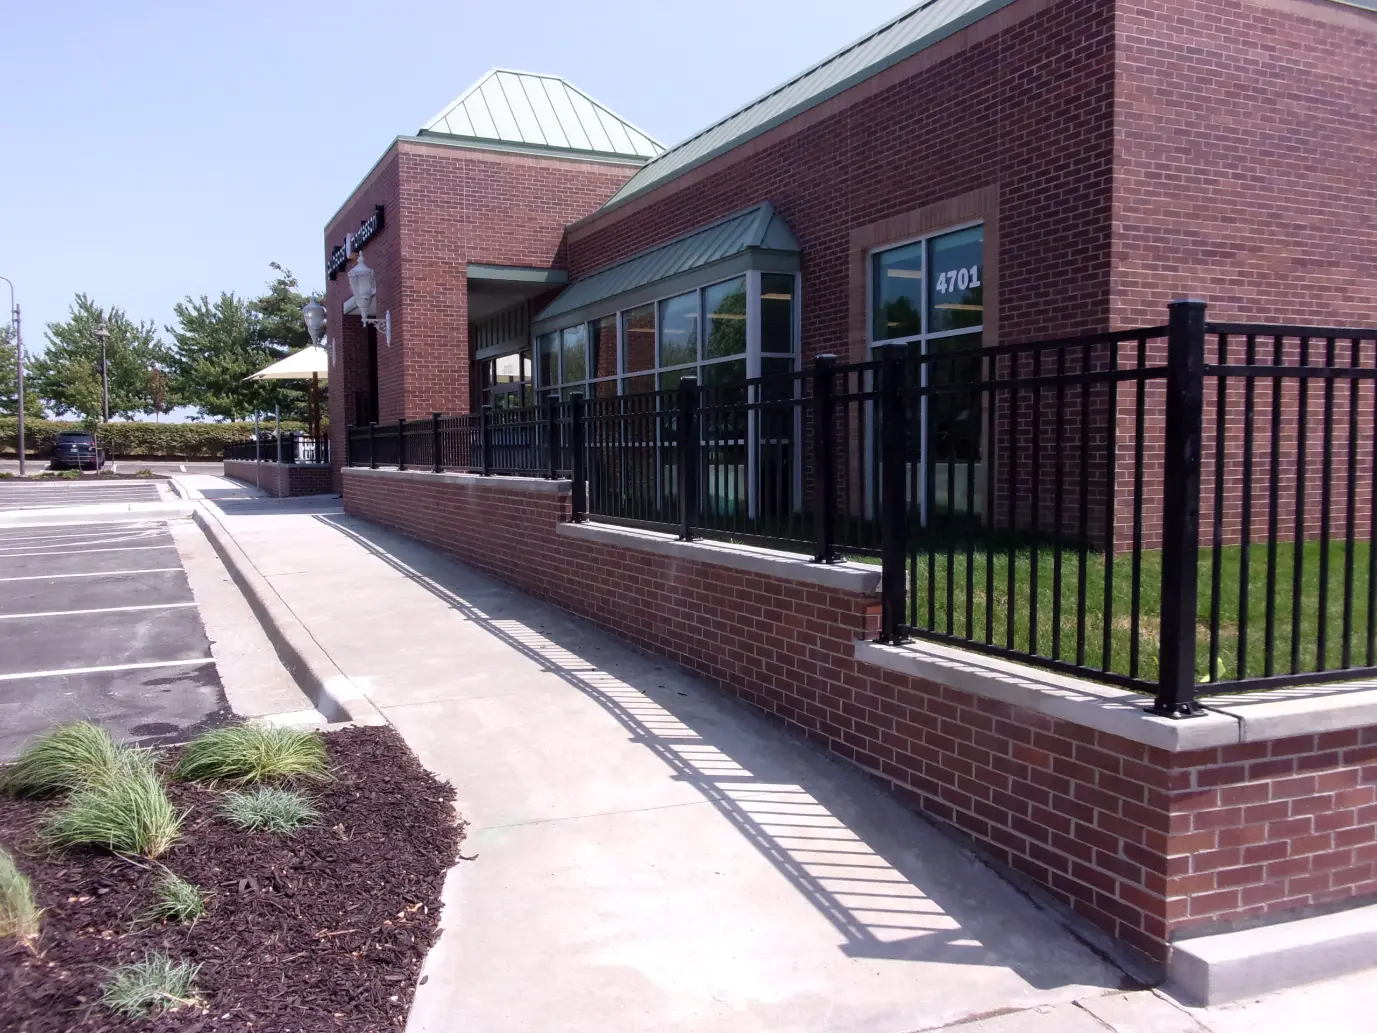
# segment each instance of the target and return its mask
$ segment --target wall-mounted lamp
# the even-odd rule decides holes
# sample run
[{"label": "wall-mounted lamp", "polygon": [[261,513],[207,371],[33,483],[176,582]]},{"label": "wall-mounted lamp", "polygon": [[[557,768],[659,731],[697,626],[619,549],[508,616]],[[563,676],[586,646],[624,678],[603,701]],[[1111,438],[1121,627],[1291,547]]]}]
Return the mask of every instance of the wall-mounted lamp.
[{"label": "wall-mounted lamp", "polygon": [[[325,329],[326,321],[326,312],[324,308],[317,300],[313,293],[310,299],[301,310],[305,325],[313,345],[319,346]],[[333,340],[329,340],[329,353],[331,364],[335,362]]]},{"label": "wall-mounted lamp", "polygon": [[381,321],[370,317],[376,295],[376,274],[365,262],[361,251],[358,261],[348,274],[348,278],[358,313],[364,326],[372,325],[382,329],[387,345],[391,343],[390,309]]}]

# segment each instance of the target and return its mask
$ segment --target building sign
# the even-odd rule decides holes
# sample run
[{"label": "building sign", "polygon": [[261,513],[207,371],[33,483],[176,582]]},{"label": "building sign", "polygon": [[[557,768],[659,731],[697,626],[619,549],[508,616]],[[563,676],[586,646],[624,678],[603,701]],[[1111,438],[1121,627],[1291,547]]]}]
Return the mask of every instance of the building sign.
[{"label": "building sign", "polygon": [[372,215],[362,223],[359,229],[351,234],[346,234],[344,243],[331,251],[326,264],[326,273],[329,279],[333,280],[346,264],[349,257],[352,253],[359,250],[384,228],[384,205],[375,205]]}]

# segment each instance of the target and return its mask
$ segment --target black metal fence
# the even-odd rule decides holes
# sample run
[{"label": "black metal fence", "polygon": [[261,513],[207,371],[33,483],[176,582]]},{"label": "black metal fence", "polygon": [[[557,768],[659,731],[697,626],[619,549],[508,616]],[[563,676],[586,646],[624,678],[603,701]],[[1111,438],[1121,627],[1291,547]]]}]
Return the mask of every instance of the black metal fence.
[{"label": "black metal fence", "polygon": [[672,391],[550,402],[543,406],[349,428],[350,464],[572,478],[574,517],[672,530],[683,538],[709,536],[805,552],[821,563],[848,557],[881,564],[885,641],[920,636],[1153,694],[1156,712],[1182,717],[1198,711],[1197,695],[1377,673],[1377,509],[1372,502],[1377,424],[1377,330],[1207,324],[1203,303],[1177,303],[1167,325],[1053,341],[958,350],[887,345],[868,363],[843,364],[821,355],[807,371],[723,385],[684,378]]},{"label": "black metal fence", "polygon": [[227,460],[252,461],[293,464],[298,463],[311,463],[328,464],[330,460],[329,437],[313,437],[305,432],[283,432],[280,436],[273,434],[262,434],[258,439],[230,444],[225,447],[223,458]]}]

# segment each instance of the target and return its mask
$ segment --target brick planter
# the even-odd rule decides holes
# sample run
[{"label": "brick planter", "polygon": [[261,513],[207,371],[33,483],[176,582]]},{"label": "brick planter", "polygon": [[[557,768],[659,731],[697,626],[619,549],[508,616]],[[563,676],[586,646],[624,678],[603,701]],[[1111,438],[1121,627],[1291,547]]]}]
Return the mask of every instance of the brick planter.
[{"label": "brick planter", "polygon": [[224,460],[224,477],[251,484],[276,497],[286,497],[328,494],[334,491],[330,464],[293,464],[257,463],[252,461]]},{"label": "brick planter", "polygon": [[1169,959],[1173,939],[1336,906],[1377,895],[1377,691],[1302,691],[1238,698],[1198,719],[1173,721],[1146,715],[1144,697],[945,647],[876,645],[878,567],[860,565],[819,566],[788,554],[593,524],[570,524],[569,482],[348,468],[343,471],[345,511],[413,535],[539,597],[544,597],[704,675],[875,775],[923,811],[961,830],[996,861],[1016,870],[1160,970]]}]

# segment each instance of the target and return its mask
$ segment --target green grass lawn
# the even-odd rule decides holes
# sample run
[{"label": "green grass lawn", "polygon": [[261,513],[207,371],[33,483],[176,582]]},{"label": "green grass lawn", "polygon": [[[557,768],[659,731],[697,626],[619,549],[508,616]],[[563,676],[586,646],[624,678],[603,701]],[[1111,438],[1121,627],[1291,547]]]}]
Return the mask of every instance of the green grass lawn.
[{"label": "green grass lawn", "polygon": [[[1138,621],[1133,620],[1134,559],[1131,554],[1116,555],[1108,565],[1102,553],[1088,552],[1084,561],[1084,642],[1079,644],[1081,557],[1075,547],[1014,545],[1013,592],[1009,585],[1010,547],[987,556],[978,542],[969,560],[964,542],[953,542],[951,558],[945,545],[917,555],[908,573],[912,625],[985,643],[987,614],[991,620],[993,644],[1154,682],[1158,674],[1161,554],[1154,550],[1140,554]],[[1241,620],[1240,579],[1245,550],[1240,546],[1222,548],[1219,557],[1219,631],[1212,673],[1210,623],[1214,550],[1201,548],[1198,585],[1197,681],[1220,681],[1293,671],[1292,632],[1295,598],[1300,600],[1297,671],[1343,667],[1346,548],[1342,541],[1330,544],[1327,598],[1322,605],[1320,589],[1321,542],[1302,545],[1299,589],[1294,576],[1295,548],[1289,543],[1277,543],[1272,577],[1273,649],[1270,669],[1267,655],[1268,547],[1258,543],[1248,549],[1247,620]],[[1368,663],[1369,544],[1358,541],[1352,551],[1352,602],[1349,614],[1350,667]],[[1326,638],[1322,665],[1318,648],[1322,623]],[[1109,656],[1105,658],[1105,623],[1109,614]],[[1112,579],[1108,607],[1105,589],[1107,572]],[[1058,550],[1061,556],[1060,591],[1056,575]],[[987,574],[993,566],[993,592],[988,591]],[[1034,558],[1037,566],[1036,592],[1032,591]],[[1010,637],[1009,614],[1012,597],[1014,618]]]}]

